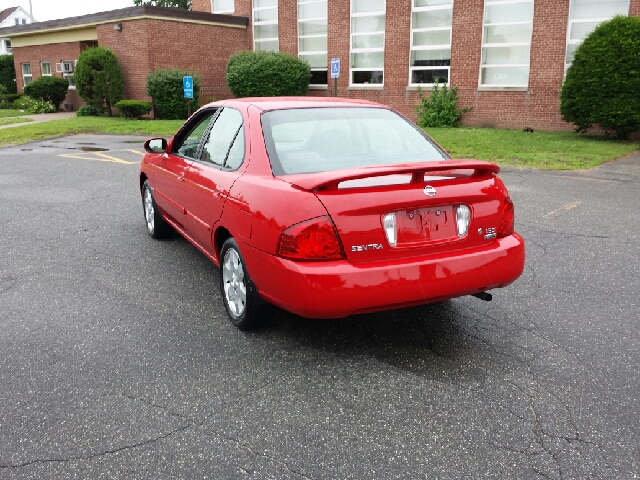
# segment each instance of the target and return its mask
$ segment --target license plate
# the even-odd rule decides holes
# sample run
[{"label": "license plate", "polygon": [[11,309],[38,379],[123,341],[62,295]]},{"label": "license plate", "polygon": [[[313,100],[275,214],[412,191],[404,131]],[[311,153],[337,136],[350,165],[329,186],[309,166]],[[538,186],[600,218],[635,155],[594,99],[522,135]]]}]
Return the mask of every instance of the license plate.
[{"label": "license plate", "polygon": [[396,219],[398,231],[397,245],[426,243],[443,241],[451,238],[455,238],[457,234],[455,216],[455,209],[451,206],[442,206],[408,210],[403,212],[396,212]]}]

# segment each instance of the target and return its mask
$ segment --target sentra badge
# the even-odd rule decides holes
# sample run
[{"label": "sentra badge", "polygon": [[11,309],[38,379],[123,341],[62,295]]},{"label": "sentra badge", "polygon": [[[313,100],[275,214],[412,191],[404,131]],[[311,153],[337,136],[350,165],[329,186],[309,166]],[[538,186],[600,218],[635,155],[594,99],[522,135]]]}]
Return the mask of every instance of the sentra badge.
[{"label": "sentra badge", "polygon": [[352,252],[359,252],[371,250],[378,250],[383,249],[383,245],[381,244],[370,244],[366,245],[362,245],[352,246]]}]

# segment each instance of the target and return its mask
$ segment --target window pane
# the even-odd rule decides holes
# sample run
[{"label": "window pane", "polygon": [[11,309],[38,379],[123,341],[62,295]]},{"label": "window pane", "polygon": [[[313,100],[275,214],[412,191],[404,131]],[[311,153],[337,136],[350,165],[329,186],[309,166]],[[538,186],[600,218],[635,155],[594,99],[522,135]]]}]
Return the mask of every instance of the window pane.
[{"label": "window pane", "polygon": [[212,118],[215,112],[211,112],[194,125],[191,125],[192,129],[189,133],[179,138],[173,148],[173,151],[178,153],[179,155],[191,158],[194,158],[202,137]]},{"label": "window pane", "polygon": [[362,35],[352,36],[352,48],[356,49],[359,48],[384,48],[384,34],[378,34],[376,35]]},{"label": "window pane", "polygon": [[353,74],[352,83],[357,84],[383,84],[383,71],[354,71]]},{"label": "window pane", "polygon": [[328,14],[328,6],[326,2],[322,2],[322,3],[302,4],[298,6],[298,19],[315,18],[327,18]]},{"label": "window pane", "polygon": [[385,12],[385,0],[352,0],[352,4],[353,8],[352,12],[354,13],[381,12]]},{"label": "window pane", "polygon": [[278,9],[267,9],[265,10],[258,10],[254,11],[254,22],[274,21],[278,21]]},{"label": "window pane", "polygon": [[411,66],[450,66],[451,50],[449,47],[448,49],[430,50],[414,50],[411,54]]},{"label": "window pane", "polygon": [[32,82],[33,81],[31,76],[24,76],[23,78],[25,86],[31,84]]},{"label": "window pane", "polygon": [[279,45],[278,40],[271,40],[269,41],[265,41],[255,42],[255,51],[273,51],[277,52],[278,50]]},{"label": "window pane", "polygon": [[513,47],[493,47],[485,48],[483,54],[483,64],[491,65],[512,64],[529,64],[530,56],[530,46],[515,46]]},{"label": "window pane", "polygon": [[484,85],[527,86],[529,73],[529,67],[524,67],[503,66],[499,67],[482,67],[481,82]]},{"label": "window pane", "polygon": [[299,56],[300,60],[308,62],[311,68],[326,68],[328,64],[327,55],[328,54],[312,55],[300,54]]},{"label": "window pane", "polygon": [[244,130],[242,126],[237,135],[232,147],[229,152],[227,160],[225,164],[225,169],[234,170],[238,168],[242,163],[244,158],[245,150]]},{"label": "window pane", "polygon": [[382,68],[384,64],[384,52],[371,52],[369,53],[355,53],[351,55],[352,59],[351,63],[352,68],[367,68],[371,67],[378,68]]},{"label": "window pane", "polygon": [[605,18],[609,18],[618,15],[628,15],[629,7],[629,0],[572,0],[572,5],[571,18],[574,19]]},{"label": "window pane", "polygon": [[527,43],[531,42],[532,24],[526,25],[506,25],[485,27],[485,34],[484,43]]},{"label": "window pane", "polygon": [[451,39],[451,30],[439,30],[437,31],[415,32],[413,36],[413,45],[416,46],[445,45],[449,46]]},{"label": "window pane", "polygon": [[225,108],[216,120],[203,149],[202,159],[221,166],[223,165],[234,137],[242,124],[242,115],[235,109]]},{"label": "window pane", "polygon": [[298,23],[299,35],[302,36],[320,34],[327,34],[327,23],[326,19],[321,21],[307,21]]},{"label": "window pane", "polygon": [[234,0],[213,0],[213,13],[220,12],[233,12],[234,10]]},{"label": "window pane", "polygon": [[412,70],[412,78],[411,82],[414,83],[432,84],[437,82],[442,84],[443,83],[448,83],[449,79],[449,69],[439,69],[435,70]]},{"label": "window pane", "polygon": [[323,51],[327,51],[327,37],[326,36],[322,37],[304,38],[299,39],[299,52]]},{"label": "window pane", "polygon": [[42,75],[50,75],[51,73],[50,63],[48,62],[43,62],[41,65]]},{"label": "window pane", "polygon": [[328,72],[325,68],[325,70],[312,70],[311,75],[312,73],[310,84],[319,85],[326,85],[328,82]]},{"label": "window pane", "polygon": [[533,17],[533,10],[534,6],[533,1],[529,3],[523,3],[505,4],[491,5],[486,7],[485,16],[485,24],[504,23],[530,22]]},{"label": "window pane", "polygon": [[426,7],[450,4],[452,3],[452,0],[414,0],[414,6],[417,7]]},{"label": "window pane", "polygon": [[413,29],[441,27],[450,27],[452,24],[452,10],[448,9],[440,10],[421,12],[414,12],[412,16],[413,21],[412,26]]},{"label": "window pane", "polygon": [[574,54],[576,50],[580,44],[569,44],[567,47],[567,51],[565,61],[565,63],[570,64],[573,60]]},{"label": "window pane", "polygon": [[254,28],[254,36],[255,40],[266,38],[278,38],[278,24],[270,24],[268,25],[256,25]]},{"label": "window pane", "polygon": [[583,22],[577,23],[573,22],[571,26],[570,39],[575,40],[582,40],[598,26],[600,22]]},{"label": "window pane", "polygon": [[353,17],[351,24],[351,32],[354,33],[382,32],[384,32],[385,28],[385,16],[360,17]]},{"label": "window pane", "polygon": [[277,7],[277,0],[253,0],[253,8],[272,7]]},{"label": "window pane", "polygon": [[22,66],[22,71],[24,75],[31,75],[31,68],[30,63],[23,63]]}]

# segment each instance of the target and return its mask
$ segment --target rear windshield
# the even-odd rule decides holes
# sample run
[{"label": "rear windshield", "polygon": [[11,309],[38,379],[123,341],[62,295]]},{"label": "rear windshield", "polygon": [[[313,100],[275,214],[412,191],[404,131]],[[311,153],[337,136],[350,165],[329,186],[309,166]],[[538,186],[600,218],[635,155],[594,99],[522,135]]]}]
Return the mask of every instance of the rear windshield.
[{"label": "rear windshield", "polygon": [[429,161],[437,161],[449,158],[426,134],[395,112],[381,108],[344,108],[310,108],[268,111],[262,115],[262,126],[268,153],[274,175],[296,174],[329,171],[348,168]]}]

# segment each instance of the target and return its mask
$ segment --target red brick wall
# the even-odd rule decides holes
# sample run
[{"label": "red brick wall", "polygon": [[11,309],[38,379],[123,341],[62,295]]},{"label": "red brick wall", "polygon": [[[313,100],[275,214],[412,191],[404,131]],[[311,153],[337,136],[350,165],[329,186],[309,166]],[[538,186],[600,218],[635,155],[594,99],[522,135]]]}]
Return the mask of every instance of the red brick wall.
[{"label": "red brick wall", "polygon": [[220,99],[232,96],[226,86],[225,71],[228,58],[236,51],[249,48],[246,29],[210,25],[150,19],[123,21],[122,32],[115,31],[112,23],[98,26],[98,41],[100,45],[112,49],[119,58],[126,79],[125,86],[125,94],[127,98],[142,99],[150,99],[146,94],[146,75],[156,68],[179,68],[191,71],[200,76],[202,84],[200,99],[202,103],[209,101],[213,98]]},{"label": "red brick wall", "polygon": [[636,16],[640,16],[640,0],[630,0],[630,6],[629,15]]},{"label": "red brick wall", "polygon": [[[18,92],[23,92],[24,88],[21,63],[31,63],[32,78],[34,81],[42,75],[40,62],[44,62],[49,61],[51,65],[51,72],[53,76],[63,77],[63,73],[56,73],[56,63],[60,63],[63,60],[77,60],[82,46],[81,42],[70,42],[66,43],[62,43],[38,46],[14,47],[13,52],[17,86]],[[68,91],[67,96],[63,104],[70,104],[74,105],[74,111],[82,103],[75,90],[72,89]]]}]

